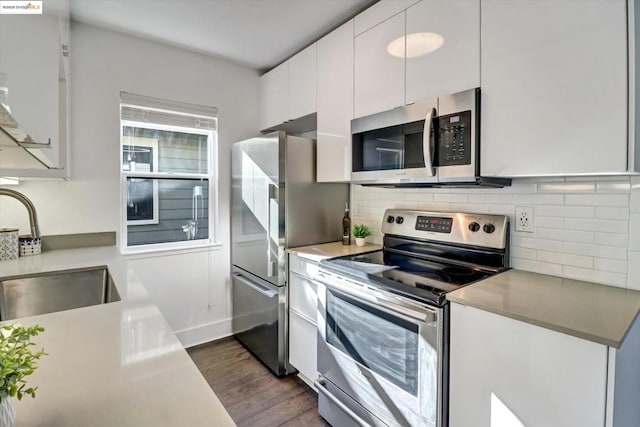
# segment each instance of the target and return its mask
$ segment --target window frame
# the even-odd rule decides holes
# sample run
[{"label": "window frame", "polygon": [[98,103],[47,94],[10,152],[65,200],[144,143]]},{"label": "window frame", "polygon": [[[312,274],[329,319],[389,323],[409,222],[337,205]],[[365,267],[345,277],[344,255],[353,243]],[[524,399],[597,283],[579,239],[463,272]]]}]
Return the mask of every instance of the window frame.
[{"label": "window frame", "polygon": [[[165,251],[194,248],[209,246],[220,246],[216,241],[218,226],[218,160],[217,153],[218,141],[217,118],[209,118],[216,121],[216,129],[200,129],[193,127],[160,124],[126,119],[120,119],[120,129],[119,160],[118,165],[120,172],[120,251],[124,254],[130,254]],[[141,222],[127,220],[127,178],[145,178],[154,179],[154,198],[159,197],[156,191],[158,179],[204,179],[208,181],[208,237],[204,239],[199,239],[128,246],[128,225],[145,225]],[[165,131],[207,135],[207,173],[179,173],[154,171],[148,172],[137,172],[125,171],[122,166],[123,146],[131,144],[125,144],[124,127],[131,127]],[[169,111],[178,115],[191,115],[176,111]],[[155,203],[154,208],[159,207],[159,203]],[[128,104],[120,103],[121,107]]]}]

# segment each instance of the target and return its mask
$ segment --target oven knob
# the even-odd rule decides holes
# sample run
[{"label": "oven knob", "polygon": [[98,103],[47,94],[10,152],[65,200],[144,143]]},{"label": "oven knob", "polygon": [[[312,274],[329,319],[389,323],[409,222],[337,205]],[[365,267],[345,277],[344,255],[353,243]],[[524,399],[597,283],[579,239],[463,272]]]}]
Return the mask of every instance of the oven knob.
[{"label": "oven knob", "polygon": [[404,222],[404,218],[400,216],[397,216],[395,220],[397,224],[402,224]]},{"label": "oven knob", "polygon": [[390,215],[389,215],[386,220],[388,224],[389,223],[394,223],[395,219],[394,216]]},{"label": "oven knob", "polygon": [[471,222],[468,227],[470,231],[475,232],[476,232],[480,229],[480,225],[476,222]]},{"label": "oven knob", "polygon": [[483,228],[484,232],[490,234],[494,232],[495,230],[495,225],[488,223],[483,226]]}]

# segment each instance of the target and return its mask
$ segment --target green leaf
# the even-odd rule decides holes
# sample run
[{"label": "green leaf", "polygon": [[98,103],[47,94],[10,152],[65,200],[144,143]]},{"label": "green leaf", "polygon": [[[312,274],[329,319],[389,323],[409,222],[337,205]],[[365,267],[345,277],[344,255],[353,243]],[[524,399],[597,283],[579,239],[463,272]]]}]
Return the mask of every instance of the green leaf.
[{"label": "green leaf", "polygon": [[33,373],[38,367],[36,362],[43,356],[47,355],[43,348],[35,352],[31,349],[37,345],[30,340],[45,330],[41,325],[33,325],[29,327],[18,326],[15,324],[0,325],[0,400],[10,397],[17,397],[20,401],[24,395],[28,395],[34,398],[37,387],[26,387],[26,382],[25,378]]}]

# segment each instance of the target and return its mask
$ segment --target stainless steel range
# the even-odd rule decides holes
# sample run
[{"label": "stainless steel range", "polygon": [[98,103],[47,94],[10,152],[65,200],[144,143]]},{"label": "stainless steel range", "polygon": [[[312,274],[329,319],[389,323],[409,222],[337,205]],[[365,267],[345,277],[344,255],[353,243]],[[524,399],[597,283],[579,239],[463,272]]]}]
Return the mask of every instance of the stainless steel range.
[{"label": "stainless steel range", "polygon": [[319,393],[319,413],[335,427],[360,426],[448,426],[448,358],[449,316],[446,293],[508,269],[508,217],[499,215],[387,210],[383,222],[384,244],[382,250],[323,261],[315,280],[318,287],[318,367],[321,377],[316,383]]}]

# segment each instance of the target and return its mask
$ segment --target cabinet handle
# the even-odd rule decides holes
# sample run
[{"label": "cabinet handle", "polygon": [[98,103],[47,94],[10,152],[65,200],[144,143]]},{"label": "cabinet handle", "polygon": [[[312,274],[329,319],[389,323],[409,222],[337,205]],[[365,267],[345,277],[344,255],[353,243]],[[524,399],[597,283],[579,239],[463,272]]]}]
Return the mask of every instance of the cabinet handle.
[{"label": "cabinet handle", "polygon": [[427,176],[435,176],[435,170],[433,166],[433,159],[435,155],[435,148],[430,136],[431,136],[432,124],[433,117],[435,116],[436,112],[435,108],[430,108],[425,117],[425,122],[423,132],[423,151],[425,167],[427,171]]}]

